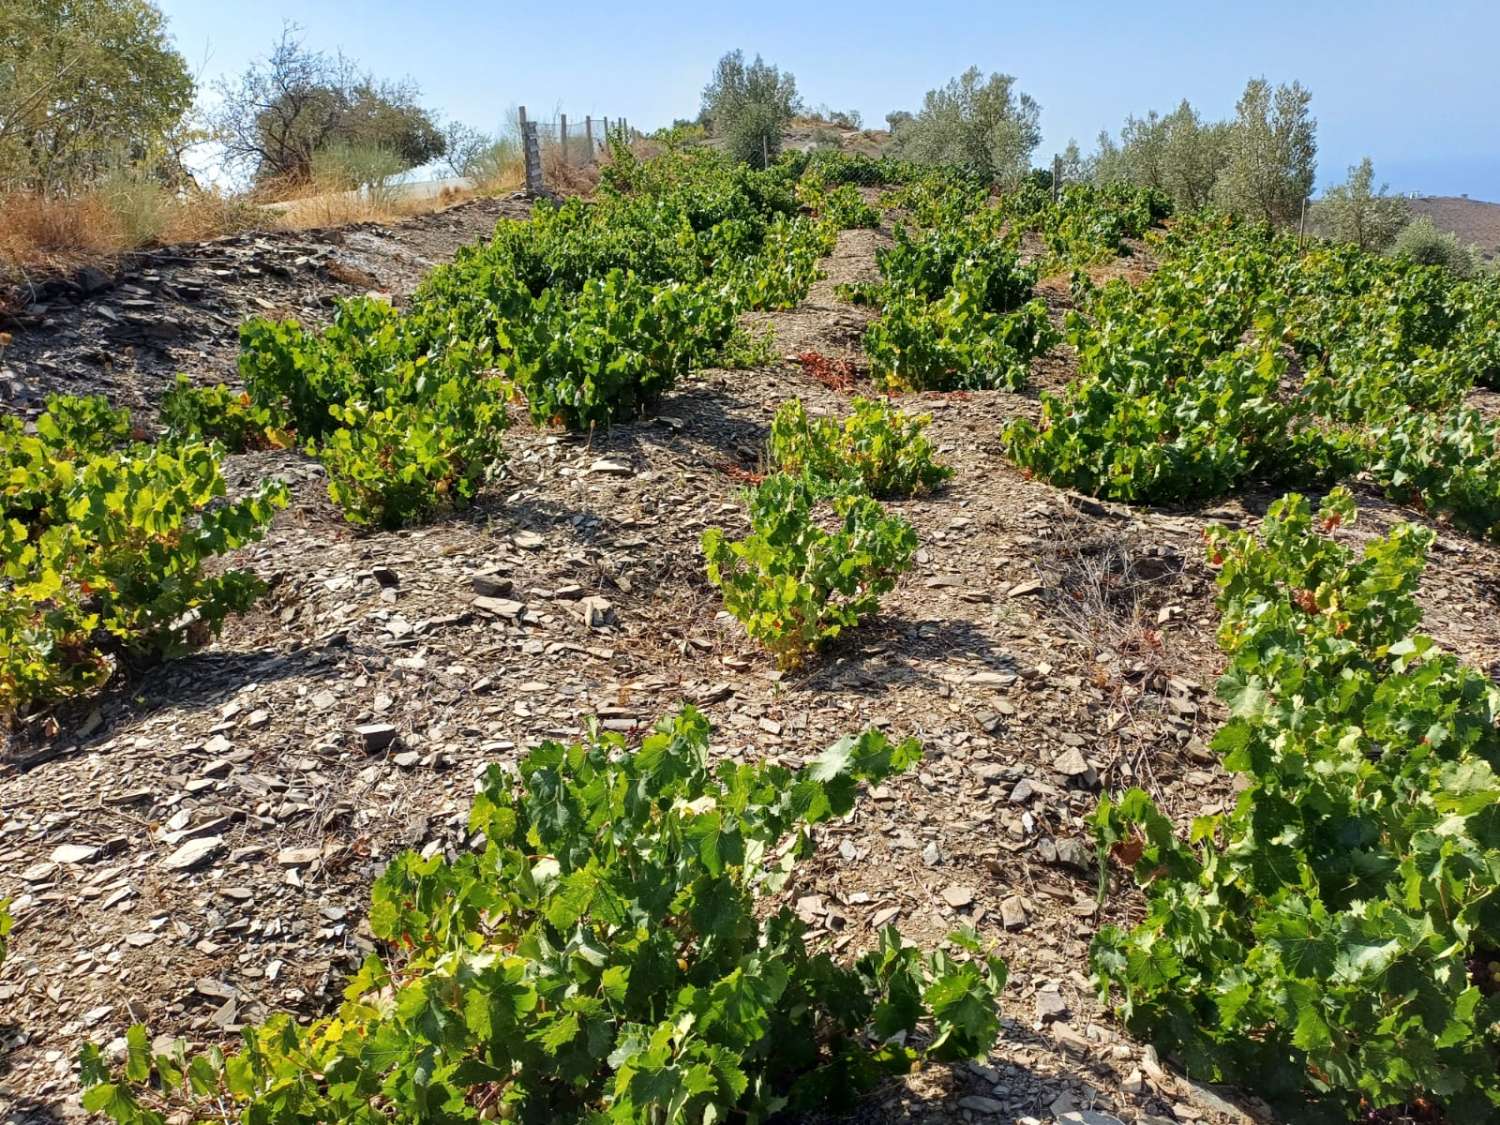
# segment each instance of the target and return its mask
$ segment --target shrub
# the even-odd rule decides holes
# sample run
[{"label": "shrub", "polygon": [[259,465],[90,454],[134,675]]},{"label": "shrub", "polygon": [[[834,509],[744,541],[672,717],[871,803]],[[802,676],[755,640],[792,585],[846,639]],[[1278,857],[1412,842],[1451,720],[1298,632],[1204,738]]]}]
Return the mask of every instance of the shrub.
[{"label": "shrub", "polygon": [[506,422],[505,405],[493,379],[446,380],[426,401],[377,408],[360,401],[331,408],[341,426],[318,443],[317,452],[329,475],[329,495],[352,522],[394,528],[418,521],[440,508],[462,506],[471,500],[488,470],[501,456],[500,436]]},{"label": "shrub", "polygon": [[381,299],[362,297],[340,301],[333,323],[321,333],[306,332],[295,320],[274,322],[258,318],[245,322],[240,331],[239,373],[254,404],[268,412],[275,427],[291,430],[303,441],[320,439],[339,425],[331,409],[354,399],[386,404],[421,399],[434,376],[469,372],[475,366],[466,349],[451,346],[436,356],[425,320],[405,316]]},{"label": "shrub", "polygon": [[797,195],[799,200],[821,218],[838,230],[857,228],[877,228],[880,224],[880,214],[866,202],[855,183],[842,183],[833,187],[828,186],[821,167],[809,167],[798,182]]},{"label": "shrub", "polygon": [[174,385],[163,397],[160,410],[168,438],[174,441],[216,441],[233,453],[280,444],[270,422],[269,411],[253,404],[247,392],[236,392],[222,384],[209,387],[195,386],[187,375],[179,374]]},{"label": "shrub", "polygon": [[1449,515],[1457,526],[1477,536],[1500,541],[1500,428],[1475,410],[1462,408],[1440,415],[1412,413],[1372,433],[1372,444],[1376,452],[1369,469],[1392,500],[1411,504],[1423,510]]},{"label": "shrub", "polygon": [[[1127,1025],[1179,1058],[1195,1078],[1243,1082],[1308,1119],[1360,1118],[1415,1105],[1448,1122],[1492,1120],[1500,1103],[1495,1064],[1500,993],[1489,963],[1500,959],[1500,919],[1493,892],[1500,859],[1493,818],[1500,795],[1500,689],[1414,630],[1422,618],[1414,596],[1431,533],[1408,524],[1369,544],[1361,556],[1317,533],[1308,503],[1294,494],[1273,505],[1258,534],[1215,530],[1208,548],[1220,571],[1221,642],[1231,661],[1218,689],[1231,715],[1213,743],[1245,783],[1232,812],[1196,818],[1185,844],[1141,790],[1101,804],[1096,820],[1101,852],[1132,868],[1148,899],[1144,919],[1130,931],[1105,926],[1094,942],[1091,959],[1104,995],[1114,996]],[[1337,489],[1317,517],[1321,528],[1333,528],[1354,515],[1350,494]]]},{"label": "shrub", "polygon": [[723,592],[726,610],[745,625],[750,636],[767,646],[783,669],[799,667],[806,655],[877,610],[880,596],[893,589],[899,575],[908,568],[916,548],[916,534],[904,520],[887,514],[875,499],[845,491],[828,500],[836,530],[826,531],[818,521],[819,488],[806,478],[773,475],[748,495],[751,535],[731,542],[718,527],[707,530],[702,539],[709,581]]},{"label": "shrub", "polygon": [[1495,390],[1500,390],[1500,272],[1493,272],[1474,280],[1459,294],[1456,302],[1463,311],[1462,337],[1466,355],[1466,365],[1478,383]]},{"label": "shrub", "polygon": [[882,315],[867,328],[865,344],[876,383],[892,390],[1018,389],[1027,383],[1030,358],[1051,348],[1060,338],[1050,323],[1044,301],[1028,300],[1036,280],[1035,268],[1020,264],[1014,237],[1001,238],[996,232],[1003,218],[993,208],[969,212],[957,205],[930,230],[915,234],[898,226],[893,246],[877,255],[880,283],[842,289],[840,294],[859,303],[879,303]]},{"label": "shrub", "polygon": [[800,400],[792,399],[782,404],[773,421],[770,440],[770,459],[778,471],[792,475],[806,474],[831,483],[855,483],[876,497],[909,496],[935,488],[952,475],[952,470],[936,461],[932,444],[923,432],[931,421],[931,415],[911,416],[891,406],[887,401],[856,398],[852,400],[853,413],[841,422],[830,418],[810,418]]},{"label": "shrub", "polygon": [[[286,1015],[245,1031],[246,1046],[229,1060],[156,1058],[156,1077],[163,1087],[217,1120],[222,1100],[265,1123],[410,1120],[629,1123],[660,1125],[805,1115],[847,1104],[885,1076],[907,1072],[927,1060],[955,1060],[987,1052],[999,1031],[996,999],[1006,974],[999,958],[983,958],[967,933],[950,936],[960,956],[940,950],[925,957],[891,929],[850,968],[808,948],[804,925],[788,907],[768,908],[764,897],[782,887],[795,861],[811,855],[810,828],[852,811],[860,783],[876,783],[910,768],[921,756],[915,740],[893,743],[877,730],[841,740],[797,772],[775,764],[709,763],[709,723],[687,707],[632,750],[616,735],[598,735],[569,748],[550,741],[525,755],[515,772],[493,765],[482,779],[468,825],[484,851],[450,860],[397,855],[375,885],[369,925],[390,953],[365,960],[336,1015],[303,1026]],[[122,1080],[111,1081],[97,1048],[84,1049],[85,1107],[126,1123],[144,1122],[153,1066],[144,1028],[135,1028]]]},{"label": "shrub", "polygon": [[737,303],[743,307],[760,310],[793,308],[805,299],[811,287],[821,275],[819,260],[831,252],[835,244],[838,227],[831,221],[814,222],[804,218],[788,219],[778,215],[767,227],[761,250],[744,261],[739,268],[728,270],[731,290]]},{"label": "shrub", "polygon": [[1408,224],[1396,235],[1391,251],[1394,256],[1419,264],[1439,266],[1460,277],[1468,277],[1474,273],[1475,265],[1472,251],[1463,245],[1453,233],[1439,230],[1428,216],[1419,216]]},{"label": "shrub", "polygon": [[[220,626],[228,615],[246,610],[264,589],[252,573],[235,570],[204,574],[206,560],[260,539],[274,512],[288,500],[284,486],[268,485],[255,496],[228,504],[214,449],[204,445],[114,447],[124,428],[123,412],[111,410],[101,399],[54,398],[31,435],[13,418],[0,429],[0,462],[4,467],[4,518],[0,525],[0,561],[5,581],[0,588],[0,711],[73,694],[105,682],[119,657],[150,658],[177,656]],[[99,428],[82,434],[82,418]]]},{"label": "shrub", "polygon": [[734,307],[721,293],[705,285],[666,284],[651,286],[630,274],[613,271],[601,279],[590,279],[571,297],[549,288],[536,300],[531,316],[512,328],[513,376],[537,424],[562,424],[571,429],[585,429],[635,417],[649,408],[695,365],[708,362],[731,339],[735,328]]},{"label": "shrub", "polygon": [[1291,409],[1275,398],[1287,361],[1264,341],[1222,355],[1197,373],[1158,383],[1156,373],[1147,368],[1133,379],[1113,379],[1098,374],[1079,377],[1062,396],[1043,394],[1041,423],[1019,418],[1004,433],[1008,452],[1017,465],[1062,487],[1119,500],[1157,504],[1215,498],[1246,479],[1260,474],[1283,479],[1290,473],[1312,481],[1335,478],[1354,467],[1352,441],[1329,429],[1294,426]]},{"label": "shrub", "polygon": [[881,317],[866,330],[865,345],[876,384],[890,390],[1021,389],[1028,384],[1031,358],[1045,352],[1060,339],[1048,316],[1045,302],[1037,299],[1008,314],[986,313],[970,289],[955,285],[946,296],[930,304],[910,295],[892,298],[884,305]]}]

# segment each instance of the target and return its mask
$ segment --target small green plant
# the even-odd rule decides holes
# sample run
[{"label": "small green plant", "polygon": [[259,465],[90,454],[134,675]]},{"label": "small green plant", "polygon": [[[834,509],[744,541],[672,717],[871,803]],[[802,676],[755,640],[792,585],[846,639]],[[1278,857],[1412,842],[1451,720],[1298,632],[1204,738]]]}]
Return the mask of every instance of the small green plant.
[{"label": "small green plant", "polygon": [[996,1001],[1007,971],[966,933],[950,934],[949,947],[924,955],[890,929],[851,967],[809,948],[804,925],[790,908],[766,903],[813,850],[810,829],[853,810],[859,789],[909,769],[921,756],[915,739],[894,743],[877,730],[840,740],[801,769],[709,759],[709,722],[687,707],[632,749],[617,735],[595,735],[570,747],[549,741],[526,755],[515,770],[492,766],[482,778],[468,827],[484,849],[455,859],[398,854],[375,885],[369,925],[386,952],[369,958],[348,985],[338,1014],[304,1025],[286,1014],[244,1031],[245,1047],[227,1059],[213,1052],[187,1061],[183,1051],[152,1058],[145,1028],[131,1029],[122,1075],[111,1075],[94,1046],[83,1052],[84,1107],[126,1125],[161,1125],[165,1110],[181,1104],[173,1120],[222,1120],[226,1109],[265,1125],[410,1121],[686,1125],[802,1116],[847,1105],[878,1081],[933,1060],[957,1060],[987,1053],[999,1031]]},{"label": "small green plant", "polygon": [[1477,536],[1500,542],[1500,427],[1473,409],[1460,408],[1443,415],[1410,414],[1372,434],[1372,445],[1377,452],[1368,468],[1390,498],[1436,514],[1448,514],[1455,525]]},{"label": "small green plant", "polygon": [[952,476],[952,470],[936,460],[932,444],[923,432],[931,421],[931,415],[908,415],[881,399],[856,398],[852,400],[853,413],[841,421],[830,418],[810,418],[800,400],[792,399],[782,404],[773,421],[770,440],[770,460],[778,471],[793,475],[807,474],[829,482],[855,482],[877,498],[910,496],[935,488]]},{"label": "small green plant", "polygon": [[8,910],[12,902],[8,899],[0,899],[0,967],[4,964],[8,951],[8,936],[14,926],[14,919]]},{"label": "small green plant", "polygon": [[427,401],[375,408],[359,401],[330,408],[340,426],[317,445],[317,453],[329,475],[329,495],[352,522],[393,528],[416,522],[442,507],[461,507],[471,501],[481,481],[501,456],[501,434],[507,421],[504,400],[495,380],[479,378],[443,382]]},{"label": "small green plant", "polygon": [[575,295],[548,288],[534,303],[531,315],[511,328],[512,374],[535,422],[583,430],[633,418],[650,408],[696,365],[709,362],[735,335],[734,307],[723,294],[704,284],[648,284],[631,274],[613,271],[602,278],[586,280]]},{"label": "small green plant", "polygon": [[884,305],[881,317],[871,324],[864,337],[875,383],[882,388],[895,391],[928,390],[1025,389],[1030,377],[1030,359],[1049,350],[1061,338],[1051,323],[1043,300],[1033,300],[1012,313],[1000,314],[981,311],[966,290],[955,286],[943,298],[929,304],[911,296],[895,297]]},{"label": "small green plant", "polygon": [[1500,922],[1495,891],[1500,858],[1493,813],[1500,804],[1500,688],[1415,631],[1422,617],[1414,595],[1432,534],[1403,524],[1358,554],[1324,534],[1354,517],[1348,490],[1335,489],[1318,515],[1295,493],[1272,505],[1258,534],[1215,529],[1208,536],[1209,559],[1220,569],[1221,644],[1230,660],[1218,689],[1230,716],[1212,743],[1244,783],[1231,812],[1195,818],[1185,843],[1142,790],[1102,802],[1095,821],[1102,855],[1132,869],[1147,898],[1144,918],[1132,929],[1105,926],[1093,942],[1092,961],[1103,995],[1114,999],[1128,1025],[1175,1055],[1196,1078],[1242,1082],[1308,1120],[1377,1120],[1380,1113],[1417,1105],[1446,1122],[1494,1120],[1500,1100],[1495,1061],[1500,1028]]},{"label": "small green plant", "polygon": [[173,386],[163,397],[160,410],[168,439],[174,441],[211,441],[220,443],[232,453],[279,444],[267,410],[254,404],[246,392],[237,392],[222,384],[206,387],[195,386],[188,376],[179,373]]},{"label": "small green plant", "polygon": [[777,358],[775,327],[768,323],[756,329],[740,324],[736,325],[730,337],[710,359],[712,365],[727,369],[749,369],[771,365]]},{"label": "small green plant", "polygon": [[900,574],[909,567],[917,544],[915,533],[906,521],[886,513],[877,500],[851,491],[836,491],[826,501],[835,530],[827,530],[819,523],[820,498],[828,493],[808,478],[774,474],[748,494],[751,533],[742,540],[730,541],[718,527],[707,530],[701,538],[710,582],[722,591],[726,610],[744,624],[750,636],[767,646],[783,669],[798,667],[809,653],[876,611],[881,596],[893,589]]},{"label": "small green plant", "polygon": [[1213,360],[1194,376],[1157,384],[1155,372],[1143,368],[1140,378],[1124,381],[1088,374],[1071,384],[1062,396],[1043,394],[1040,423],[1018,418],[1004,432],[1008,450],[1017,466],[1062,487],[1131,502],[1166,503],[1215,498],[1247,478],[1330,480],[1350,471],[1358,459],[1357,443],[1338,431],[1313,426],[1294,427],[1291,409],[1276,399],[1276,388],[1287,367],[1284,358],[1265,342],[1253,342]]},{"label": "small green plant", "polygon": [[129,431],[128,416],[98,399],[53,398],[31,434],[13,417],[0,424],[4,509],[0,535],[0,712],[81,692],[107,680],[120,657],[139,659],[177,656],[219,629],[227,615],[245,611],[264,589],[256,576],[244,570],[204,573],[205,561],[260,539],[275,511],[288,501],[285,486],[269,484],[256,495],[228,504],[215,449],[202,444],[159,446],[117,444]]}]

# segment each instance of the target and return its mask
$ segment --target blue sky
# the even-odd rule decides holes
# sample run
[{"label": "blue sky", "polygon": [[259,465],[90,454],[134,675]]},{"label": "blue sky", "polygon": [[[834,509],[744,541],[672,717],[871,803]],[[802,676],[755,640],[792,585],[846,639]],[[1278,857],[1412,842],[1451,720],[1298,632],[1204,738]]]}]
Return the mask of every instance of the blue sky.
[{"label": "blue sky", "polygon": [[1169,108],[1185,95],[1207,116],[1228,115],[1248,76],[1300,81],[1311,89],[1318,123],[1320,186],[1340,181],[1348,165],[1367,153],[1394,190],[1500,200],[1500,5],[1491,0],[1437,0],[1422,5],[1381,0],[1268,0],[1255,4],[1181,1],[963,4],[949,0],[898,5],[887,0],[746,4],[492,3],[462,0],[336,2],[323,0],[159,0],[182,51],[204,81],[239,70],[273,43],[284,19],[300,24],[311,47],[342,50],[382,77],[412,77],[432,108],[480,127],[492,127],[517,102],[547,116],[559,105],[572,118],[622,114],[648,129],[693,114],[713,63],[724,51],[738,46],[794,72],[806,102],[858,110],[874,125],[891,109],[916,107],[925,91],[972,65],[1010,73],[1041,103],[1044,138],[1038,163],[1075,136],[1087,151],[1102,126],[1116,132],[1127,113]]}]

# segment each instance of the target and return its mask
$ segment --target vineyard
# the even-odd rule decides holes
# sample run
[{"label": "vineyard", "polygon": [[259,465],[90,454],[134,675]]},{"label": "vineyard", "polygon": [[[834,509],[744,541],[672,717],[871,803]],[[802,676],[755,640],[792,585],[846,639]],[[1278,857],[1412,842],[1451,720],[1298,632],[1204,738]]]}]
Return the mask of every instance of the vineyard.
[{"label": "vineyard", "polygon": [[762,171],[692,146],[639,155],[617,144],[591,200],[542,201],[436,267],[399,298],[350,291],[324,317],[253,316],[238,324],[235,369],[158,380],[134,412],[104,394],[52,395],[36,416],[0,419],[5,511],[0,531],[0,707],[12,716],[12,751],[0,761],[0,1087],[37,1119],[66,1102],[119,1122],[665,1122],[859,1120],[1479,1122],[1500,1115],[1500,278],[1469,279],[1207,212],[1183,215],[1149,189],[1024,186],[998,193],[965,171],[839,154],[790,153]]}]

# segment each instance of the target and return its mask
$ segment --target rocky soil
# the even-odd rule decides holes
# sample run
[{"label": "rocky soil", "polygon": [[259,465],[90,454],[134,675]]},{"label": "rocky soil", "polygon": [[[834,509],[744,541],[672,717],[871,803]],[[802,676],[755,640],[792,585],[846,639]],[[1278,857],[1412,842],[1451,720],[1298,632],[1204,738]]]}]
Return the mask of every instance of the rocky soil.
[{"label": "rocky soil", "polygon": [[[1198,550],[1202,528],[1215,521],[1252,525],[1271,497],[1250,496],[1206,510],[1169,512],[1097,503],[1021,477],[1003,458],[998,434],[1009,417],[1036,410],[1035,394],[913,395],[956,475],[941,493],[893,505],[919,532],[919,560],[876,618],[795,675],[782,675],[719,608],[696,547],[706,526],[743,527],[737,491],[759,468],[771,415],[791,395],[824,413],[846,409],[846,394],[812,381],[790,360],[756,371],[704,371],[667,398],[657,416],[589,438],[514,425],[502,477],[475,508],[407,533],[356,535],[326,500],[318,466],[288,452],[232,457],[227,473],[239,488],[276,473],[294,482],[296,497],[264,542],[241,555],[273,584],[268,599],[203,653],[151,671],[46,728],[34,723],[0,761],[0,895],[16,898],[14,946],[0,981],[0,1121],[37,1123],[75,1116],[77,1044],[114,1041],[132,1021],[204,1044],[276,1009],[324,1012],[372,944],[364,919],[370,883],[395,850],[460,851],[475,775],[545,739],[576,739],[592,721],[634,739],[664,713],[691,701],[714,721],[716,754],[797,764],[843,734],[871,725],[922,739],[927,756],[915,772],[867,794],[850,820],[827,829],[788,897],[822,942],[853,955],[887,922],[923,942],[968,921],[1010,961],[1006,1034],[985,1064],[925,1071],[871,1099],[862,1121],[1223,1123],[1261,1118],[1251,1100],[1189,1083],[1102,1013],[1087,982],[1087,941],[1101,921],[1125,919],[1138,904],[1121,889],[1096,905],[1097,870],[1085,823],[1101,790],[1143,784],[1180,820],[1227,807],[1235,791],[1205,744],[1216,724],[1213,579]],[[177,369],[207,381],[233,378],[233,325],[257,310],[325,318],[331,297],[368,288],[408,289],[420,271],[516,205],[484,203],[389,230],[359,229],[340,238],[235,239],[144,265],[106,293],[40,310],[6,357],[20,405],[45,389],[104,389],[120,402],[148,406]],[[1500,553],[1444,530],[1423,589],[1430,630],[1472,662],[1500,670]],[[857,354],[865,312],[835,299],[834,283],[873,275],[874,251],[888,232],[846,232],[804,307],[768,317],[783,353]],[[1367,498],[1357,537],[1410,515]],[[108,307],[134,332],[127,360],[93,361],[93,349],[122,354]],[[1065,349],[1038,362],[1038,381],[1055,385],[1070,363]],[[182,337],[152,337],[149,324],[186,325]],[[334,275],[347,266],[369,271],[376,286]]]}]

